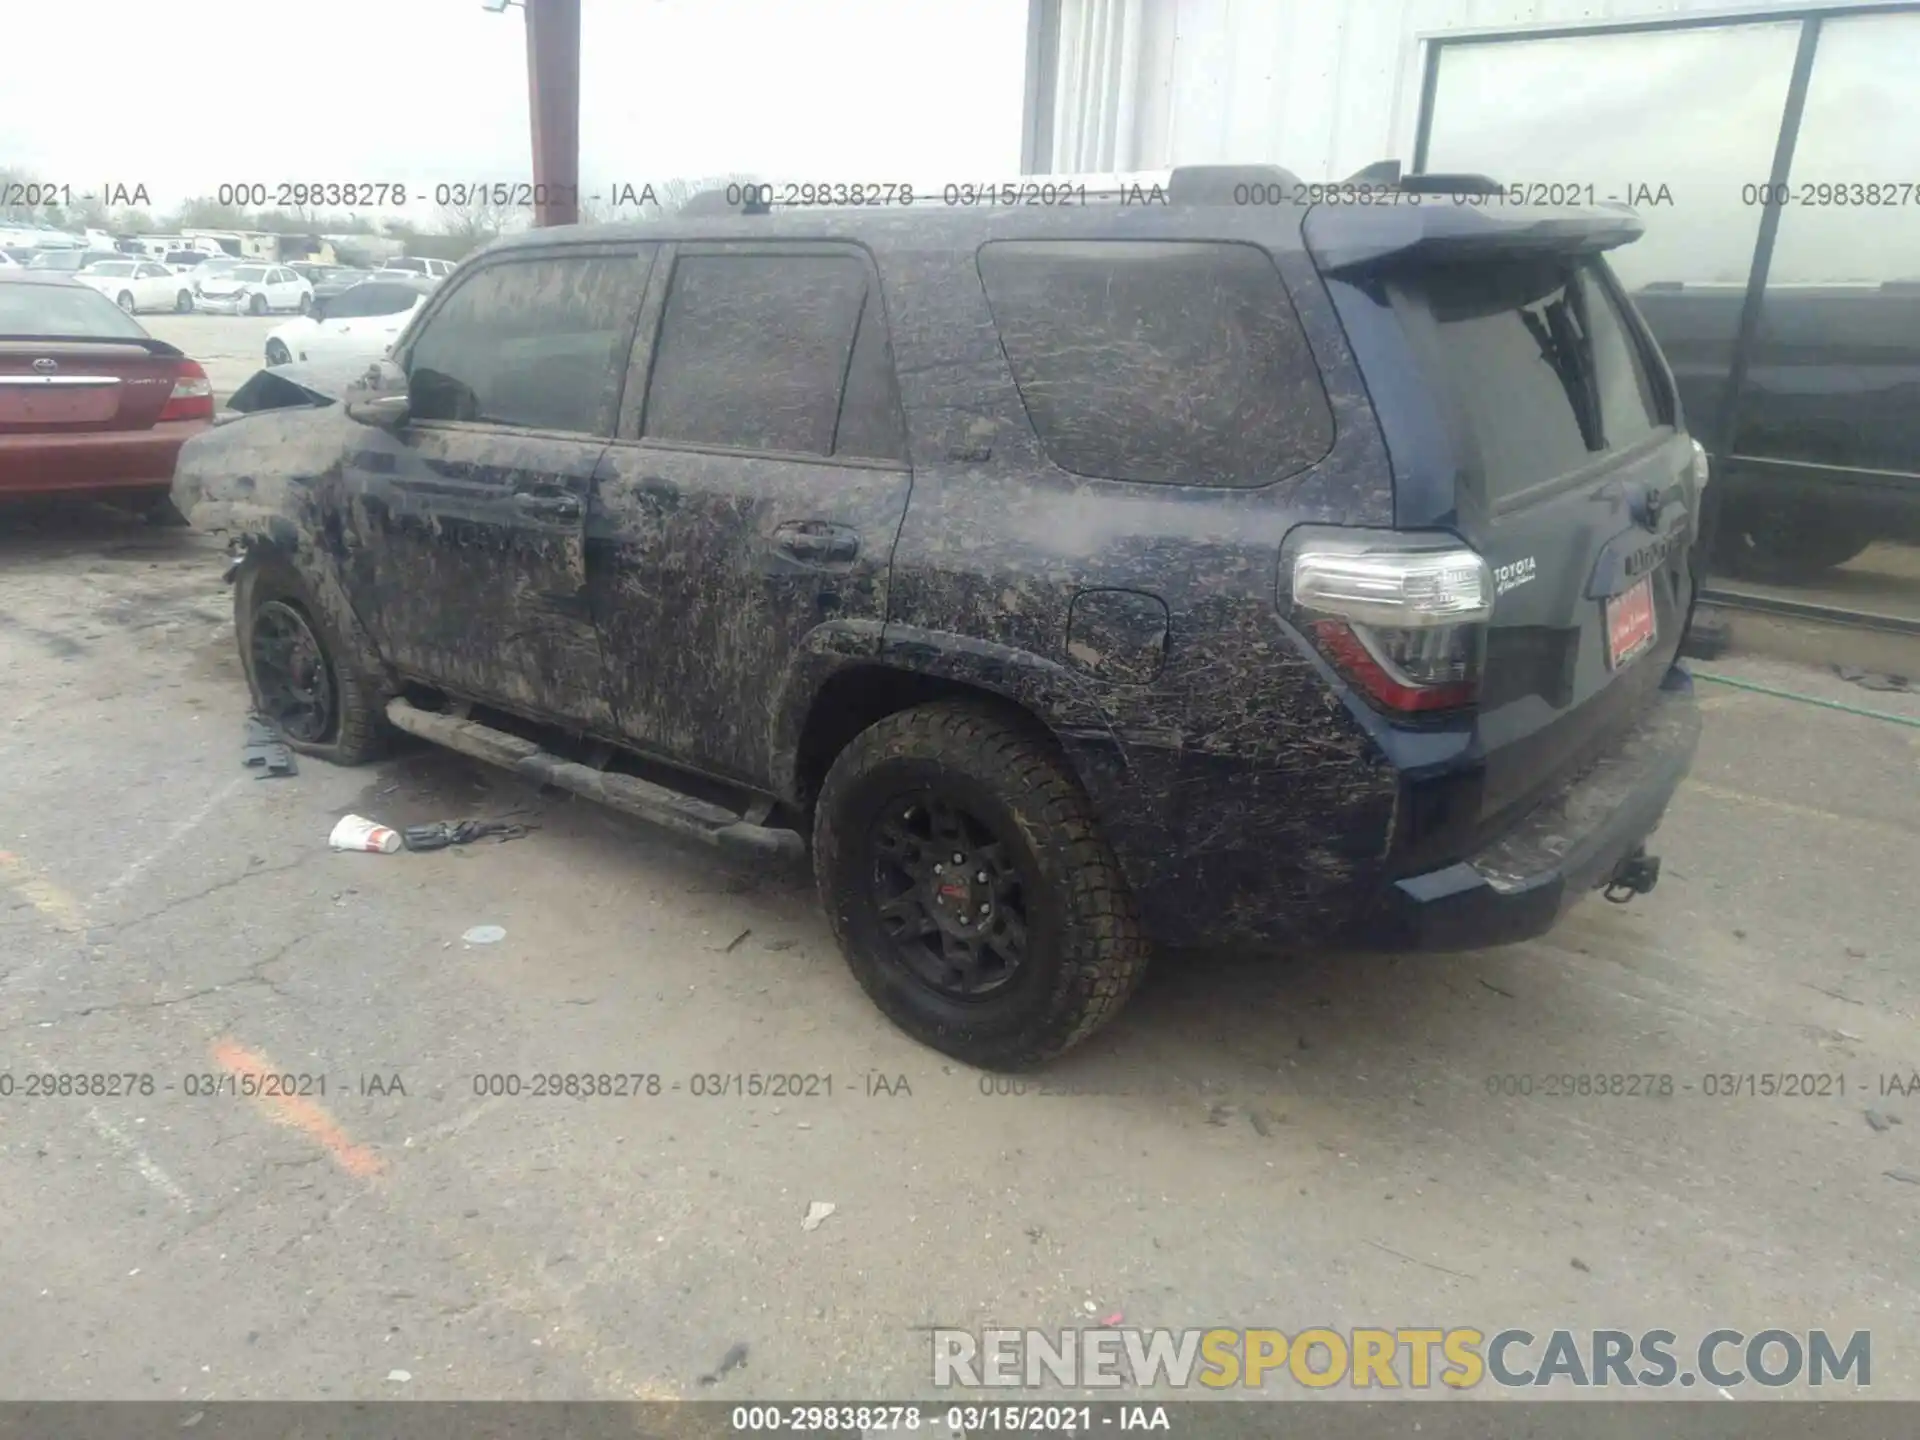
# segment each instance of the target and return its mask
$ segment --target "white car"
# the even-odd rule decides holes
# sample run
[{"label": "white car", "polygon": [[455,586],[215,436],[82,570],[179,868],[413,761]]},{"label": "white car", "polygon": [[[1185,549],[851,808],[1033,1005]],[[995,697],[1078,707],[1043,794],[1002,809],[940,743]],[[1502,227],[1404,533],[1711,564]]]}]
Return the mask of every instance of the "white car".
[{"label": "white car", "polygon": [[75,272],[73,278],[115,301],[122,310],[130,314],[149,310],[192,311],[194,300],[188,283],[157,261],[129,257],[125,259],[97,261]]},{"label": "white car", "polygon": [[383,358],[431,293],[432,284],[418,275],[409,275],[400,280],[371,279],[328,298],[316,301],[308,314],[272,329],[265,340],[265,361],[269,367],[297,362],[342,360],[372,362]]},{"label": "white car", "polygon": [[202,277],[198,268],[195,274],[194,302],[199,308],[220,313],[261,315],[273,311],[294,311],[305,313],[312,303],[312,286],[295,272],[281,265],[258,262],[248,262]]},{"label": "white car", "polygon": [[404,271],[437,281],[450,275],[456,266],[455,262],[434,258],[403,255],[384,261],[383,270]]}]

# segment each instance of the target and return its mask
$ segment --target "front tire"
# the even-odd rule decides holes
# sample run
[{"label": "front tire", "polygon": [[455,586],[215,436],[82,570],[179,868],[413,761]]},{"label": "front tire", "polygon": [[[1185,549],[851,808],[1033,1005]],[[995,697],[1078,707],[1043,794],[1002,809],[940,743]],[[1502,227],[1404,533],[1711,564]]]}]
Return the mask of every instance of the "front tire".
[{"label": "front tire", "polygon": [[265,358],[267,366],[279,366],[291,363],[291,356],[286,346],[276,339],[268,342],[265,348]]},{"label": "front tire", "polygon": [[123,291],[116,298],[116,304],[126,313],[131,315],[136,313],[136,304],[135,299],[131,292]]},{"label": "front tire", "polygon": [[269,309],[268,301],[264,295],[256,293],[250,297],[247,303],[247,310],[249,314],[256,316],[267,314]]},{"label": "front tire", "polygon": [[254,708],[273,724],[293,750],[348,767],[373,759],[385,752],[388,738],[375,680],[355,670],[351,655],[297,573],[279,559],[251,556],[245,561],[235,582],[235,627]]},{"label": "front tire", "polygon": [[191,313],[194,308],[193,298],[191,292],[186,290],[181,290],[176,294],[175,313]]},{"label": "front tire", "polygon": [[894,714],[857,736],[835,760],[822,787],[812,832],[816,879],[831,925],[855,977],[884,1014],[918,1041],[986,1069],[1017,1070],[1040,1065],[1079,1043],[1118,1013],[1144,973],[1150,954],[1130,892],[1081,788],[1050,741],[998,709],[972,702],[942,702]]}]

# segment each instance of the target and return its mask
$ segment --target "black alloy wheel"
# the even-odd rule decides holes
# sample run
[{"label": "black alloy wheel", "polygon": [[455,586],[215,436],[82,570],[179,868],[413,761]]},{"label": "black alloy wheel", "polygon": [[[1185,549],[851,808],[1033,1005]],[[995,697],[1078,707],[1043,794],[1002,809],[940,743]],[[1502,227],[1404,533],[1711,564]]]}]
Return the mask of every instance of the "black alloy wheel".
[{"label": "black alloy wheel", "polygon": [[336,724],[337,700],[335,681],[322,646],[303,612],[284,600],[272,599],[256,610],[250,634],[250,657],[259,701],[268,719],[290,739],[322,745],[331,739]]},{"label": "black alloy wheel", "polygon": [[1028,938],[1027,883],[1009,845],[986,822],[953,797],[931,788],[901,795],[883,809],[868,832],[873,907],[889,943],[888,960],[947,1001],[970,1002],[990,997],[1010,984],[1026,963]]}]

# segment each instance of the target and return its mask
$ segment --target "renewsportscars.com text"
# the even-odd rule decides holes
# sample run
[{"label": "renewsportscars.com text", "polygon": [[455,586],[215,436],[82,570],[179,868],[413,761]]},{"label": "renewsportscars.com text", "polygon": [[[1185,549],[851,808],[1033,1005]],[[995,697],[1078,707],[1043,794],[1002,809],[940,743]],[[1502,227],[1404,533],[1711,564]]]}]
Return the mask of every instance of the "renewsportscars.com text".
[{"label": "renewsportscars.com text", "polygon": [[1559,1329],[1539,1334],[1523,1329],[1357,1327],[1349,1330],[1193,1329],[934,1330],[933,1383],[938,1388],[1141,1387],[1265,1389],[1287,1387],[1373,1389],[1573,1388],[1760,1387],[1849,1385],[1864,1390],[1871,1382],[1871,1332],[1716,1329],[1690,1342],[1667,1330]]}]

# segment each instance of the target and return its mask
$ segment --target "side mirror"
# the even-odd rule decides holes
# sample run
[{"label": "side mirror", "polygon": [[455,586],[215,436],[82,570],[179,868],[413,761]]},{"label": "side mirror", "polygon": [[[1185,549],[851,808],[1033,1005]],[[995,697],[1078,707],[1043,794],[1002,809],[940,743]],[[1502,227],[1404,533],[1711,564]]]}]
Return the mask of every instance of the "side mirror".
[{"label": "side mirror", "polygon": [[403,393],[349,401],[345,407],[346,415],[357,423],[390,431],[399,429],[407,420],[410,406],[409,397]]}]

